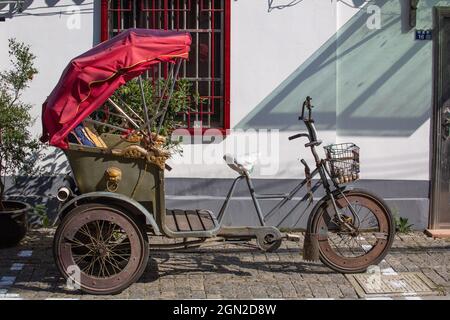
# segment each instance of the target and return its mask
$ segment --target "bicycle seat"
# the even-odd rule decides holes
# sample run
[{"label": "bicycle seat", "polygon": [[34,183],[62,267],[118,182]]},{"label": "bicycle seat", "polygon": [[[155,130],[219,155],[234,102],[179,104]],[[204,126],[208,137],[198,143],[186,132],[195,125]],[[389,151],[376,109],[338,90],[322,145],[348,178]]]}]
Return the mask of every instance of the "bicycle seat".
[{"label": "bicycle seat", "polygon": [[234,156],[230,154],[225,154],[223,158],[229,167],[240,174],[249,173],[251,173],[258,158],[256,154],[252,154],[239,156]]}]

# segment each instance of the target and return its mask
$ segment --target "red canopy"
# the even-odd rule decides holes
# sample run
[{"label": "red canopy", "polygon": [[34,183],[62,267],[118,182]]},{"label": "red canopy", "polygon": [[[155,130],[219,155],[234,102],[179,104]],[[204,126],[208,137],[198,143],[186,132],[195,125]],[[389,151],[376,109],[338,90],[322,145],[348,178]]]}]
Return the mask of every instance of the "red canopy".
[{"label": "red canopy", "polygon": [[43,134],[40,140],[64,149],[68,147],[67,136],[73,129],[95,110],[101,106],[113,93],[117,88],[146,71],[151,65],[162,62],[175,62],[176,58],[188,58],[191,41],[190,33],[183,32],[141,29],[128,29],[115,37],[98,45],[90,50],[72,60],[64,71],[58,83],[44,103],[42,113]]}]

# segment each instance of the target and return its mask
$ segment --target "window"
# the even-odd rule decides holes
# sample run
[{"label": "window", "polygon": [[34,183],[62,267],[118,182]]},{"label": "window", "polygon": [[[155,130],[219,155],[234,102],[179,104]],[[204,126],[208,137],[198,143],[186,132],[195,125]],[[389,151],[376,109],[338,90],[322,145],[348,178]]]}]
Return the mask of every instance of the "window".
[{"label": "window", "polygon": [[[193,82],[194,89],[201,97],[199,105],[189,112],[180,116],[187,128],[196,128],[201,127],[205,129],[212,128],[229,129],[229,41],[230,5],[231,1],[227,0],[102,0],[102,22],[101,37],[103,41],[117,34],[125,29],[134,27],[141,28],[172,30],[186,30],[192,34],[192,43],[189,61],[184,62],[180,71],[180,76],[188,79]],[[155,78],[167,76],[168,66],[162,65],[150,71],[150,77]]]}]

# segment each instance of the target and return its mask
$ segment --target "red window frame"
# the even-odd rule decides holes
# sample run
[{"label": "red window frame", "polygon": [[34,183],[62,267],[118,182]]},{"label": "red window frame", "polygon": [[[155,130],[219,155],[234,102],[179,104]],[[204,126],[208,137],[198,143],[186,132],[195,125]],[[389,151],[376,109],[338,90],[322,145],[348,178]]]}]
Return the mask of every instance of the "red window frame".
[{"label": "red window frame", "polygon": [[[230,128],[230,59],[231,25],[230,27],[231,19],[231,0],[224,0],[224,23],[223,30],[224,34],[223,57],[224,61],[223,70],[223,118],[223,127],[203,128],[201,131],[203,135],[208,129],[220,130],[225,136]],[[100,38],[102,42],[108,40],[109,36],[109,11],[108,4],[109,0],[101,0],[101,30]],[[200,130],[192,128],[187,129],[192,133],[198,133]],[[201,5],[203,11],[203,0],[199,0]]]}]

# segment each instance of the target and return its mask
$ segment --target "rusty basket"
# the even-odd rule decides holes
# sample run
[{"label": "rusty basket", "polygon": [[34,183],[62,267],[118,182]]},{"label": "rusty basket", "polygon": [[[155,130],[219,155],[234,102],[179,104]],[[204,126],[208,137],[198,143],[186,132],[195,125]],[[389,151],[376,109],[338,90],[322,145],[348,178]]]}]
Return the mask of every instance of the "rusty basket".
[{"label": "rusty basket", "polygon": [[359,179],[360,166],[359,155],[360,148],[353,143],[344,143],[340,144],[335,144],[329,145],[324,147],[326,155],[326,159],[329,164],[331,178],[337,183],[340,184],[348,183]]}]

